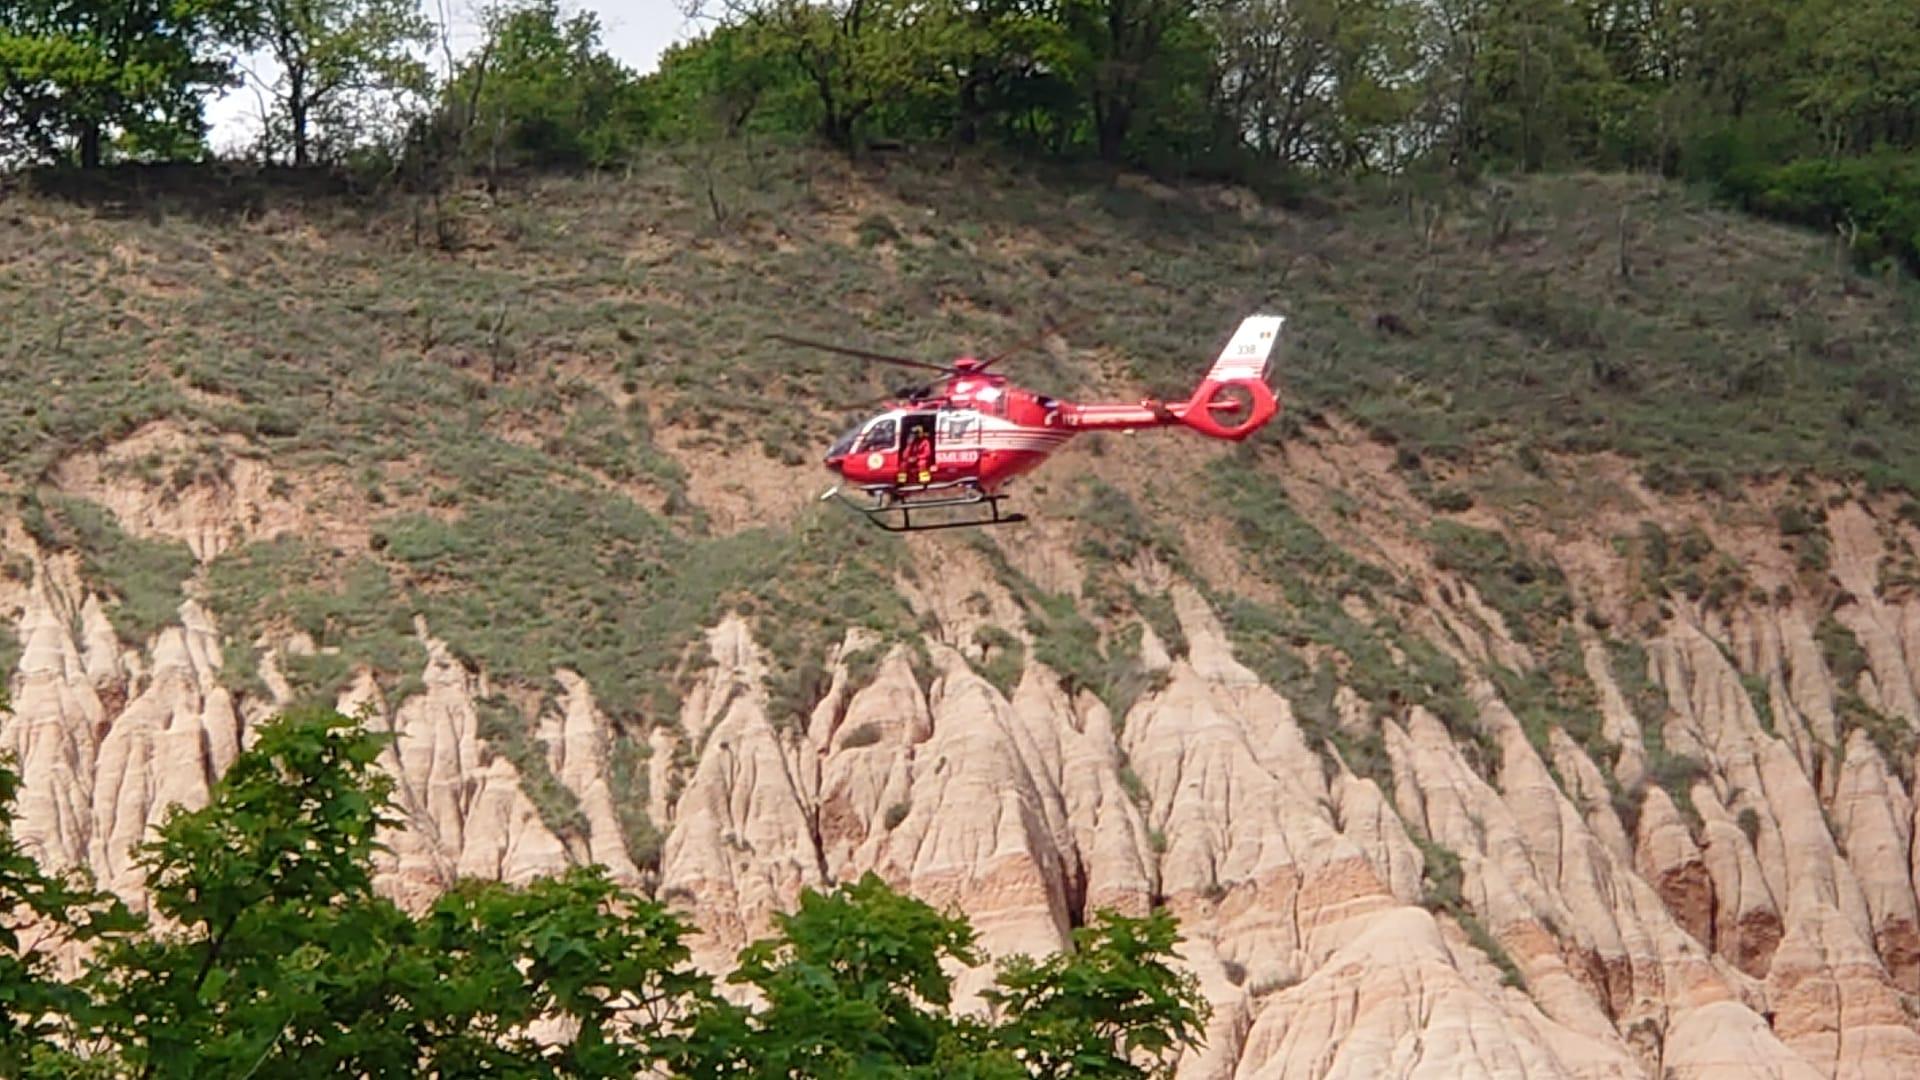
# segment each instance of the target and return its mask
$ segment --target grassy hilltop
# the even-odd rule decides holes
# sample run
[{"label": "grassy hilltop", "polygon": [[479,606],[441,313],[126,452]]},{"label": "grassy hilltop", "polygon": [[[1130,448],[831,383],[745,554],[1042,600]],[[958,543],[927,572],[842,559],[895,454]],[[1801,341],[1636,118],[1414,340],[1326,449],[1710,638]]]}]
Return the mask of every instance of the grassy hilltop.
[{"label": "grassy hilltop", "polygon": [[[829,436],[897,384],[896,373],[774,347],[761,336],[778,328],[939,358],[1020,340],[1051,315],[1089,314],[1059,352],[1037,347],[1010,365],[1020,380],[1070,395],[1178,394],[1191,386],[1240,316],[1263,307],[1290,317],[1277,361],[1284,419],[1244,447],[1175,455],[1149,471],[1091,439],[1050,465],[1035,516],[1070,523],[1090,575],[1078,598],[1027,579],[982,535],[932,541],[980,549],[1025,606],[1043,660],[1119,705],[1139,690],[1137,615],[1179,645],[1167,602],[1112,571],[1146,550],[1215,594],[1252,662],[1310,702],[1331,685],[1301,654],[1330,647],[1369,696],[1443,700],[1459,692],[1452,664],[1390,625],[1362,627],[1337,599],[1392,588],[1390,578],[1322,538],[1271,480],[1286,468],[1285,438],[1322,414],[1356,422],[1395,449],[1395,466],[1439,512],[1519,504],[1527,476],[1556,454],[1625,454],[1654,486],[1729,490],[1746,476],[1801,472],[1920,492],[1915,288],[1856,275],[1821,235],[1745,220],[1662,180],[1614,175],[1544,176],[1449,190],[1351,183],[1265,204],[1244,191],[977,158],[899,154],[861,165],[809,150],[769,145],[655,154],[619,174],[521,177],[425,200],[364,196],[228,172],[121,172],[60,191],[20,182],[0,206],[0,302],[11,315],[0,349],[0,452],[17,514],[44,543],[81,550],[128,643],[143,642],[190,592],[209,605],[229,639],[227,673],[239,691],[262,693],[252,641],[301,630],[323,648],[287,661],[296,687],[327,694],[364,663],[396,690],[421,669],[413,616],[494,677],[542,694],[556,665],[578,668],[630,732],[668,721],[699,632],[729,606],[751,612],[781,664],[775,700],[796,720],[812,704],[826,650],[855,622],[910,641],[918,630],[893,581],[916,572],[907,545],[822,508],[774,508],[746,529],[716,523],[693,492],[696,469],[825,486],[813,465]],[[109,449],[159,422],[174,433],[142,456],[106,456],[108,470],[163,500],[250,458],[271,467],[278,495],[365,531],[322,529],[239,546],[201,565],[181,546],[125,535],[111,514],[63,489],[64,463]],[[1433,535],[1517,612],[1555,611],[1555,579],[1495,534],[1448,522]],[[1274,587],[1250,596],[1186,548],[1186,525],[1223,521],[1233,562]],[[1018,642],[992,640],[988,675],[1004,683],[1018,673]],[[504,698],[489,722],[503,739],[524,723]]]}]

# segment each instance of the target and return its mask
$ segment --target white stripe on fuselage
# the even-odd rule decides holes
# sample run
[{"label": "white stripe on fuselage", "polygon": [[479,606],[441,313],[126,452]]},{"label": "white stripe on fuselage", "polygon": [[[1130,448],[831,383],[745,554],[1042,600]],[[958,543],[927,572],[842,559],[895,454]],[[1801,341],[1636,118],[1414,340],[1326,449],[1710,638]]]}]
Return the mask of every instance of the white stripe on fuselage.
[{"label": "white stripe on fuselage", "polygon": [[982,450],[1025,451],[1049,451],[1057,448],[1075,433],[1070,431],[1045,429],[1019,424],[1002,417],[982,415],[977,435],[966,440],[967,444],[977,446]]},{"label": "white stripe on fuselage", "polygon": [[1057,445],[1065,442],[1073,434],[1070,432],[1016,431],[996,432],[983,434],[978,441],[981,446],[994,445],[1007,442],[1038,443]]}]

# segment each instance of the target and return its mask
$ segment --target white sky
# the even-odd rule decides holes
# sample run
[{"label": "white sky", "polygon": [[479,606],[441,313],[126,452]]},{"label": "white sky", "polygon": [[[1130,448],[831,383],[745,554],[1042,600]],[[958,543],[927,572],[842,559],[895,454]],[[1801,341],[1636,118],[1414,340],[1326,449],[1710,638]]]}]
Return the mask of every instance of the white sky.
[{"label": "white sky", "polygon": [[[676,0],[560,0],[564,16],[586,9],[598,13],[602,31],[602,47],[611,55],[642,75],[653,70],[666,46],[694,35],[696,27],[685,18]],[[251,143],[260,126],[263,92],[249,84],[209,101],[205,114],[212,129],[209,138],[214,151],[221,152]],[[485,0],[420,0],[428,16],[437,22],[445,15],[454,27],[451,38],[456,55],[463,54],[478,41],[477,14]],[[259,77],[272,81],[274,73],[261,57],[252,57],[246,63]],[[431,62],[439,75],[443,63],[436,43]]]}]

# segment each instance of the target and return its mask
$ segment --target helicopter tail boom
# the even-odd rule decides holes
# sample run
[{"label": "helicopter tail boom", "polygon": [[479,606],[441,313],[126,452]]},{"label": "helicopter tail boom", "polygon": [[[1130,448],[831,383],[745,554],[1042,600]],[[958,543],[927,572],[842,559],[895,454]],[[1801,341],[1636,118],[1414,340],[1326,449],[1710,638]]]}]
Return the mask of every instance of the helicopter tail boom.
[{"label": "helicopter tail boom", "polygon": [[1245,319],[1187,402],[1143,401],[1137,404],[1062,404],[1060,423],[1075,430],[1121,430],[1182,425],[1212,437],[1235,441],[1243,440],[1278,414],[1279,406],[1267,381],[1272,354],[1284,317],[1256,314]]},{"label": "helicopter tail boom", "polygon": [[[1171,405],[1170,410],[1184,425],[1212,437],[1235,441],[1243,440],[1278,414],[1278,404],[1268,383],[1272,354],[1285,318],[1281,316],[1253,315],[1244,319],[1188,402]],[[1238,413],[1244,409],[1244,414],[1223,423],[1220,413]]]}]

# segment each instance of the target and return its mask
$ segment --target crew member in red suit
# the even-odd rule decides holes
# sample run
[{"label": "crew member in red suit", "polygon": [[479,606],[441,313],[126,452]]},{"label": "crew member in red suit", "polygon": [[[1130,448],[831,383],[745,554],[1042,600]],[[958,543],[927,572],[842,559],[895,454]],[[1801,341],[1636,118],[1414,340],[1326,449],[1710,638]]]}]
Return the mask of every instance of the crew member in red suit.
[{"label": "crew member in red suit", "polygon": [[916,483],[925,484],[930,482],[933,466],[933,445],[924,428],[916,427],[911,431],[901,455],[901,470],[898,476],[899,483],[906,483],[910,473],[917,478]]}]

